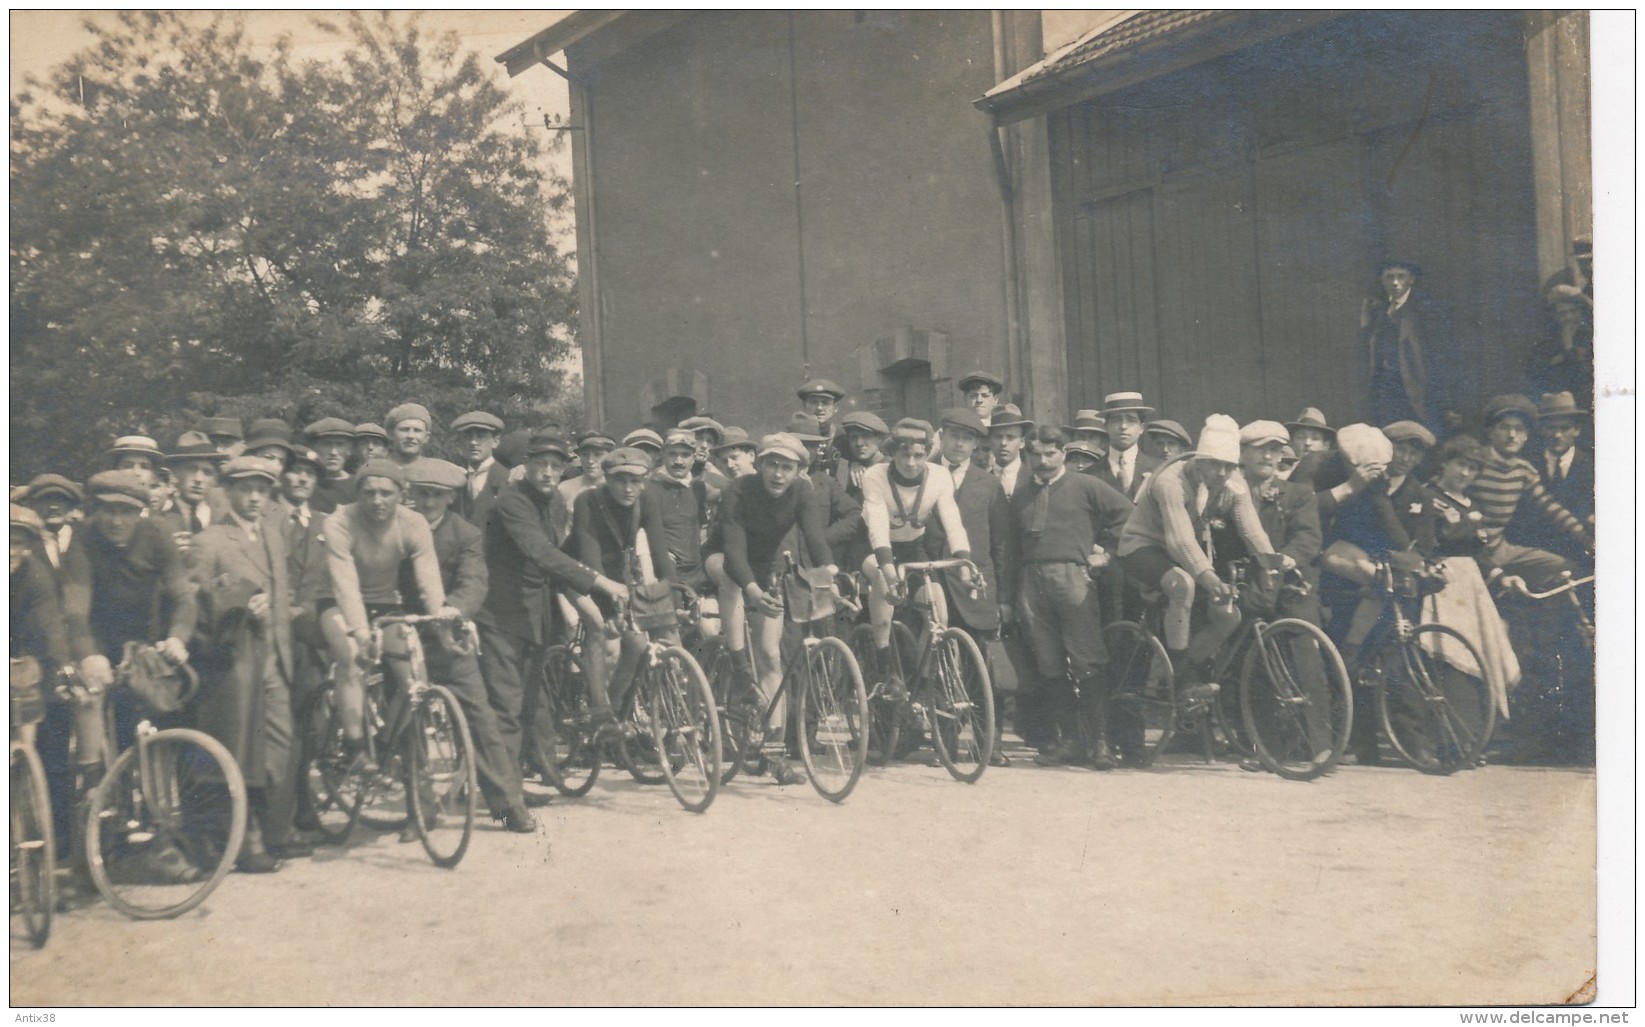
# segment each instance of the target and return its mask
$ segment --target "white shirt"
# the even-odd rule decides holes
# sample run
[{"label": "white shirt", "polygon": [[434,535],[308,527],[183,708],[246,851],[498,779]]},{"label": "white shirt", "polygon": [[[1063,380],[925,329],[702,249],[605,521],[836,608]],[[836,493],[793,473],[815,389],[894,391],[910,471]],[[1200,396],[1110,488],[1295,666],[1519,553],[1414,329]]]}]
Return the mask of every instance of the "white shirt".
[{"label": "white shirt", "polygon": [[481,464],[476,467],[468,469],[468,490],[471,499],[477,499],[482,491],[490,468],[495,462],[494,457],[487,457]]},{"label": "white shirt", "polygon": [[1108,457],[1110,469],[1114,475],[1116,481],[1120,483],[1120,489],[1128,494],[1133,482],[1136,459],[1136,447],[1123,450],[1110,450]]},{"label": "white shirt", "polygon": [[972,463],[968,460],[963,462],[955,467],[949,467],[945,462],[944,467],[948,470],[953,481],[955,492],[961,487],[966,474]]},{"label": "white shirt", "polygon": [[1562,456],[1556,457],[1550,452],[1545,452],[1546,464],[1548,471],[1548,480],[1555,481],[1562,479],[1568,476],[1574,461],[1576,450],[1574,446],[1565,452]]},{"label": "white shirt", "polygon": [[995,473],[999,479],[1007,497],[1013,496],[1023,462],[1020,457],[1007,465],[996,465]]}]

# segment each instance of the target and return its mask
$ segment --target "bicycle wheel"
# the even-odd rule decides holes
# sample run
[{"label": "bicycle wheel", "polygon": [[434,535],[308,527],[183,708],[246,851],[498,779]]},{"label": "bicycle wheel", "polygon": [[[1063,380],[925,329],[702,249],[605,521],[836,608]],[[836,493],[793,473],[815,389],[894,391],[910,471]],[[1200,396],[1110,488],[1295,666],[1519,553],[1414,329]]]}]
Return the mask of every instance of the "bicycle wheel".
[{"label": "bicycle wheel", "polygon": [[890,693],[889,686],[896,662],[894,655],[891,661],[882,660],[875,644],[872,625],[858,624],[852,631],[850,644],[864,681],[869,703],[869,741],[868,762],[877,767],[888,762],[899,741],[900,728],[899,703]]},{"label": "bicycle wheel", "polygon": [[[358,784],[361,794],[358,821],[378,831],[400,831],[408,824],[408,802],[405,791],[406,769],[403,757],[405,748],[398,740],[404,737],[405,722],[412,716],[402,695],[392,702],[387,697],[381,672],[367,677],[365,722],[367,751],[378,771]],[[396,718],[396,723],[387,723],[389,717]]]},{"label": "bicycle wheel", "polygon": [[1387,738],[1404,761],[1424,773],[1443,775],[1474,765],[1494,731],[1497,710],[1481,670],[1485,665],[1474,647],[1453,629],[1437,624],[1420,625],[1384,663],[1383,681],[1377,697],[1379,718]]},{"label": "bicycle wheel", "polygon": [[809,647],[798,667],[797,694],[801,756],[813,786],[819,794],[833,802],[843,801],[855,786],[869,755],[869,707],[861,673],[849,647],[837,637],[807,640]]},{"label": "bicycle wheel", "polygon": [[437,867],[454,868],[463,858],[473,833],[478,791],[473,747],[464,712],[453,694],[443,686],[431,685],[418,697],[405,742],[410,813],[425,852]]},{"label": "bicycle wheel", "polygon": [[994,739],[994,704],[991,684],[981,651],[968,633],[950,626],[939,635],[938,648],[933,660],[933,677],[929,691],[931,705],[927,712],[931,721],[933,745],[939,760],[955,779],[967,783],[975,783],[988,767]]},{"label": "bicycle wheel", "polygon": [[1258,760],[1269,771],[1290,780],[1311,780],[1331,771],[1345,750],[1352,724],[1352,698],[1350,681],[1337,649],[1319,627],[1299,619],[1282,619],[1256,628],[1257,641],[1247,649],[1240,681],[1240,704],[1243,723]]},{"label": "bicycle wheel", "polygon": [[661,754],[660,766],[670,789],[685,811],[702,813],[712,804],[721,783],[722,742],[719,718],[708,682],[696,660],[680,646],[672,645],[665,648],[647,672],[653,678],[648,691],[651,702],[651,721],[655,750]]},{"label": "bicycle wheel", "polygon": [[341,720],[336,707],[334,690],[327,688],[314,694],[305,704],[300,720],[303,795],[299,797],[314,817],[314,827],[328,843],[339,844],[345,842],[357,821],[364,793],[359,780],[347,772],[350,762],[345,746]]},{"label": "bicycle wheel", "polygon": [[1119,621],[1104,629],[1104,641],[1109,653],[1108,676],[1111,681],[1107,721],[1110,745],[1124,763],[1137,767],[1148,767],[1174,736],[1177,725],[1173,671],[1168,654],[1156,636],[1137,622]]},{"label": "bicycle wheel", "polygon": [[650,696],[647,691],[653,686],[646,665],[642,663],[641,672],[637,674],[627,702],[618,711],[619,721],[625,721],[632,729],[625,736],[618,748],[621,761],[632,777],[641,784],[655,785],[667,783],[659,758],[653,732]]},{"label": "bicycle wheel", "polygon": [[716,636],[704,640],[697,659],[713,694],[720,724],[721,742],[721,785],[729,783],[740,770],[749,739],[749,721],[741,710],[733,712],[730,701],[733,679],[733,657],[723,638]]},{"label": "bicycle wheel", "polygon": [[545,743],[540,738],[540,763],[549,782],[564,795],[577,798],[588,793],[598,778],[602,763],[599,745],[595,743],[593,719],[589,708],[586,665],[582,656],[564,645],[554,645],[545,652],[539,682],[541,706],[547,710],[554,736]]},{"label": "bicycle wheel", "polygon": [[198,906],[226,876],[238,856],[246,828],[247,804],[244,780],[235,759],[216,739],[192,729],[167,729],[142,739],[122,753],[89,797],[86,834],[87,862],[92,879],[108,902],[130,918],[145,919],[173,918]]},{"label": "bicycle wheel", "polygon": [[55,847],[48,795],[43,766],[33,746],[14,743],[11,749],[10,796],[11,861],[10,868],[12,907],[21,914],[28,937],[35,948],[43,947],[49,938],[55,904]]}]

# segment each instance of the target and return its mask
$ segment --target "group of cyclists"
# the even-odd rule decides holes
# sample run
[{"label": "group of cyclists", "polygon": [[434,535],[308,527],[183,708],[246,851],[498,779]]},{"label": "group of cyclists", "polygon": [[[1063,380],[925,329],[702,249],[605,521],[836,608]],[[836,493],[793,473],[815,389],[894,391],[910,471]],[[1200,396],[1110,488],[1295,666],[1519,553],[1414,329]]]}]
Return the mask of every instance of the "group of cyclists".
[{"label": "group of cyclists", "polygon": [[[13,490],[11,528],[13,701],[34,704],[59,848],[66,860],[80,758],[75,715],[109,687],[131,641],[198,672],[210,706],[164,714],[217,736],[241,763],[252,803],[238,869],[266,873],[313,851],[315,823],[303,802],[297,712],[318,688],[332,688],[351,772],[373,771],[363,683],[370,668],[404,676],[393,638],[373,629],[379,618],[414,612],[477,625],[478,653],[460,652],[438,625],[421,627],[430,675],[462,703],[484,803],[508,831],[537,831],[528,776],[540,772],[529,692],[542,652],[580,623],[596,729],[620,737],[622,703],[646,653],[647,636],[621,615],[638,583],[671,582],[694,597],[731,657],[728,707],[762,711],[782,680],[786,626],[781,574],[787,565],[826,569],[863,602],[881,678],[899,614],[911,595],[977,641],[994,679],[992,765],[1013,762],[1000,737],[1008,724],[1043,764],[1108,770],[1132,760],[1125,729],[1107,727],[1113,661],[1104,626],[1157,614],[1158,634],[1186,701],[1215,699],[1214,657],[1247,616],[1281,614],[1324,626],[1350,668],[1377,615],[1364,590],[1393,555],[1446,565],[1443,595],[1431,614],[1460,624],[1502,689],[1532,687],[1541,627],[1503,624],[1495,597],[1553,587],[1592,558],[1591,455],[1579,444],[1588,413],[1571,394],[1494,397],[1480,413],[1480,431],[1440,440],[1421,422],[1334,427],[1314,408],[1287,422],[1210,415],[1193,434],[1132,392],[1114,392],[1064,425],[1035,422],[1009,401],[1004,379],[979,369],[954,383],[964,405],[888,424],[827,378],[803,383],[790,421],[762,435],[702,415],[618,434],[552,425],[512,431],[495,414],[471,410],[446,424],[440,460],[429,445],[441,426],[415,401],[391,409],[381,425],[326,416],[296,431],[283,420],[206,417],[167,449],[143,435],[120,437],[84,484],[49,473]],[[1301,586],[1269,592],[1236,588],[1236,568],[1255,561]],[[1376,728],[1362,717],[1344,760],[1381,761]],[[911,582],[903,567],[944,558],[955,562]],[[773,768],[780,782],[803,777],[806,768],[784,759]],[[110,708],[132,723],[145,713],[134,699]],[[21,658],[42,669],[20,689],[16,668]]]}]

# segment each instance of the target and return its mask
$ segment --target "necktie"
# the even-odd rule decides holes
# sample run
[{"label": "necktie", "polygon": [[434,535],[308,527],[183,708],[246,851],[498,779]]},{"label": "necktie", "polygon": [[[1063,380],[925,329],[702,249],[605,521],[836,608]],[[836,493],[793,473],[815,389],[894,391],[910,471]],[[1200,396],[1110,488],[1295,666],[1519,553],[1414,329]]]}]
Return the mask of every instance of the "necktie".
[{"label": "necktie", "polygon": [[293,524],[306,529],[307,523],[300,509],[293,509],[291,519]]},{"label": "necktie", "polygon": [[195,504],[190,510],[190,519],[191,532],[197,534],[203,531],[205,527],[200,515],[200,504]]},{"label": "necktie", "polygon": [[1032,511],[1029,531],[1031,535],[1038,536],[1042,535],[1048,522],[1050,485],[1039,485],[1032,501]]},{"label": "necktie", "polygon": [[260,540],[260,536],[256,522],[246,522],[246,530],[251,540],[255,542]]}]

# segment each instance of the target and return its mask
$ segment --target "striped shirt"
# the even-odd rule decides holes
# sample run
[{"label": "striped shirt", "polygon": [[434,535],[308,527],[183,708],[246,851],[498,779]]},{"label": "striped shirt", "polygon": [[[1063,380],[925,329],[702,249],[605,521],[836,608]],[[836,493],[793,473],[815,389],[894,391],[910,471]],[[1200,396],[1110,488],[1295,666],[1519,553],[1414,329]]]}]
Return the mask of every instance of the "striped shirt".
[{"label": "striped shirt", "polygon": [[1482,467],[1469,492],[1482,517],[1480,528],[1490,542],[1500,539],[1524,496],[1528,493],[1547,519],[1561,530],[1578,537],[1583,535],[1582,523],[1548,493],[1536,468],[1530,462],[1518,457],[1502,459],[1493,452],[1492,457]]}]

